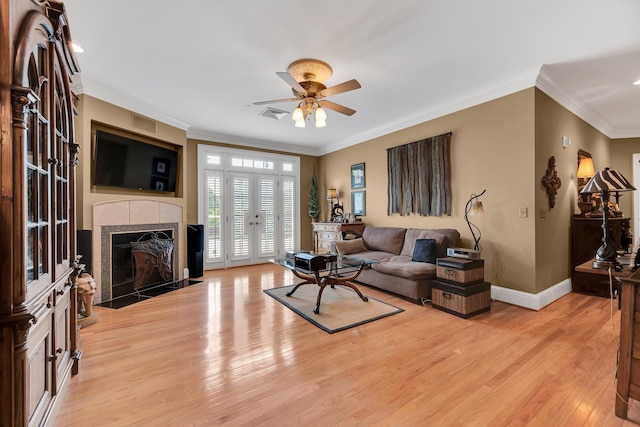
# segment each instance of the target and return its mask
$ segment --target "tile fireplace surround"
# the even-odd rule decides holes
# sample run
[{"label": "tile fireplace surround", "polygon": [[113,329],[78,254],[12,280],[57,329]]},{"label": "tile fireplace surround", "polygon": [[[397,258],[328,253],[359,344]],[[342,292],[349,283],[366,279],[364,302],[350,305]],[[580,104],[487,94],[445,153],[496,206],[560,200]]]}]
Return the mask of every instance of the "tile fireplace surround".
[{"label": "tile fireplace surround", "polygon": [[93,236],[92,248],[93,254],[92,271],[97,287],[95,295],[95,302],[99,303],[110,299],[111,289],[111,234],[135,231],[150,231],[168,229],[174,229],[174,266],[176,279],[182,279],[184,263],[181,255],[186,243],[184,239],[183,206],[159,201],[139,200],[122,200],[93,204]]}]

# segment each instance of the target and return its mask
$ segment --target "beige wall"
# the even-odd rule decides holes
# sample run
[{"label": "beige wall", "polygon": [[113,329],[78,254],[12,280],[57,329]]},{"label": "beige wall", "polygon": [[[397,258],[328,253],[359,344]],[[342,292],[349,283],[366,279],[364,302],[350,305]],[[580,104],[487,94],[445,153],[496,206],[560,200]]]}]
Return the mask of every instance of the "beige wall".
[{"label": "beige wall", "polygon": [[[528,292],[536,292],[535,275],[535,223],[533,215],[536,190],[534,168],[534,89],[532,88],[496,100],[439,118],[323,156],[320,165],[319,185],[322,191],[333,185],[339,190],[346,212],[350,212],[350,165],[364,162],[366,174],[366,216],[362,218],[367,225],[433,228],[457,228],[461,233],[463,247],[474,247],[471,235],[464,219],[464,207],[471,194],[487,190],[482,199],[486,215],[474,221],[482,231],[482,255],[485,260],[485,278],[494,284]],[[395,146],[449,132],[453,132],[451,145],[453,214],[449,217],[431,217],[387,215],[387,180],[386,149]],[[519,218],[519,207],[528,207],[529,218]]]},{"label": "beige wall", "polygon": [[[78,229],[92,229],[92,208],[93,204],[106,201],[142,199],[155,200],[176,204],[185,207],[186,201],[184,188],[185,182],[187,149],[186,144],[186,131],[158,122],[155,134],[150,132],[133,127],[132,112],[87,95],[81,95],[79,105],[79,114],[76,120],[76,133],[77,141],[81,147],[77,176],[77,212],[78,218],[77,225]],[[160,195],[149,192],[141,192],[122,190],[97,190],[91,186],[92,141],[91,130],[91,125],[92,121],[148,137],[179,145],[184,147],[181,160],[181,173],[177,185],[177,197]]]},{"label": "beige wall", "polygon": [[[536,292],[541,291],[571,276],[570,250],[570,233],[571,215],[580,213],[577,203],[578,195],[576,174],[578,161],[578,150],[582,149],[592,154],[596,171],[610,165],[609,146],[609,138],[567,110],[541,91],[536,89],[535,105],[536,115],[536,181],[536,212],[532,213],[535,217],[536,251]],[[555,207],[551,209],[546,189],[540,182],[548,169],[550,156],[555,156],[557,174],[561,179],[561,184],[556,197]],[[571,143],[567,148],[563,148],[562,141],[563,136],[571,137]],[[546,217],[542,219],[541,208],[546,210]]]}]

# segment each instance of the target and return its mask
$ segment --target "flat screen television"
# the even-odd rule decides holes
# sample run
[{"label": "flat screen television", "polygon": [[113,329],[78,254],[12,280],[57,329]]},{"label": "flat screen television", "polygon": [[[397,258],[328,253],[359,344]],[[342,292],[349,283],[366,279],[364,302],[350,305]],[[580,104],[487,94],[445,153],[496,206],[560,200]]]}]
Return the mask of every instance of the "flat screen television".
[{"label": "flat screen television", "polygon": [[94,186],[112,187],[124,189],[167,192],[175,192],[178,168],[179,151],[163,147],[134,136],[126,136],[96,128],[93,159],[92,182]]}]

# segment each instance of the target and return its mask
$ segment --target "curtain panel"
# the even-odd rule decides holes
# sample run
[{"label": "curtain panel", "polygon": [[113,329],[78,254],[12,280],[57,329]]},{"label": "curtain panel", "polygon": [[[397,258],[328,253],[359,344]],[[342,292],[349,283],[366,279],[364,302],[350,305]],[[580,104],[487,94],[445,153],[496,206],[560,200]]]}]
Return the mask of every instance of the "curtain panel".
[{"label": "curtain panel", "polygon": [[445,134],[387,149],[388,185],[388,215],[396,213],[403,215],[417,214],[421,216],[434,216],[451,215],[451,183],[450,148],[451,132]]}]

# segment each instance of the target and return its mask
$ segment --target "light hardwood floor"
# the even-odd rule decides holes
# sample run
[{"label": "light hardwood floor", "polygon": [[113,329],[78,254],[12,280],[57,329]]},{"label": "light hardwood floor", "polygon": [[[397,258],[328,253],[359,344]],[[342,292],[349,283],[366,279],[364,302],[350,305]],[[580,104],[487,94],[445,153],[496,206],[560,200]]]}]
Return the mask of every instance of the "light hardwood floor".
[{"label": "light hardwood floor", "polygon": [[293,275],[276,265],[266,265],[207,272],[202,283],[117,310],[99,309],[99,322],[81,330],[82,368],[68,385],[54,426],[311,426],[359,425],[366,426],[633,426],[640,420],[640,405],[632,401],[627,422],[614,416],[616,346],[620,314],[608,299],[571,293],[538,312],[494,301],[491,312],[466,320],[362,286],[363,294],[403,307],[405,312],[333,334],[321,331],[264,293],[263,289],[294,283]]}]

